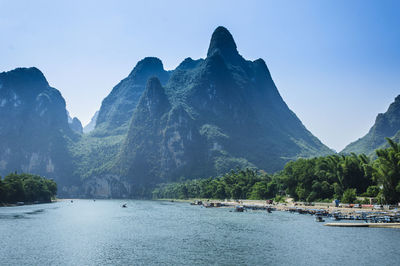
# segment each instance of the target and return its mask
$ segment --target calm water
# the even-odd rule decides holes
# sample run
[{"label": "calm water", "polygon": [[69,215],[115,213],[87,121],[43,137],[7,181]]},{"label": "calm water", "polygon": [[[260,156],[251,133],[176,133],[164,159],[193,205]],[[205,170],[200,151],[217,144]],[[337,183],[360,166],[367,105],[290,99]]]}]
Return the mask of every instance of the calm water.
[{"label": "calm water", "polygon": [[[398,249],[400,242],[400,229],[356,228],[331,228],[315,222],[312,216],[277,212],[270,214],[259,211],[236,213],[223,208],[208,209],[183,203],[158,202],[154,201],[88,200],[75,200],[74,203],[66,202],[51,204],[16,207],[0,208],[0,265],[117,265],[121,264],[138,265],[162,264],[167,265],[308,265],[399,265],[400,253]],[[123,202],[128,202],[128,208],[120,208]]]}]

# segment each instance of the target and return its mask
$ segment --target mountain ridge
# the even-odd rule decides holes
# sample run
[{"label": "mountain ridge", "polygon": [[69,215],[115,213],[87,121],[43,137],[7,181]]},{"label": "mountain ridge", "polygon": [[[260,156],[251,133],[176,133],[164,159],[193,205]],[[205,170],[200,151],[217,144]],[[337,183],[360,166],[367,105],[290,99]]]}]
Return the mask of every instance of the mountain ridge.
[{"label": "mountain ridge", "polygon": [[367,134],[355,141],[346,146],[340,153],[348,153],[352,152],[357,153],[364,153],[373,156],[376,149],[380,148],[387,147],[387,143],[385,138],[392,138],[397,139],[399,134],[400,128],[400,94],[394,98],[396,99],[389,106],[386,112],[378,114],[373,125],[370,129]]}]

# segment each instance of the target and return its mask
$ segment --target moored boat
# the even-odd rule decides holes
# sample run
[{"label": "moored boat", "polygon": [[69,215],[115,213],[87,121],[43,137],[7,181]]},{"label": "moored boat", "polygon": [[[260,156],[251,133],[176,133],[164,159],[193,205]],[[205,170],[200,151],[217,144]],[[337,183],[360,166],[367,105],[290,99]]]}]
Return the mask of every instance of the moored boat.
[{"label": "moored boat", "polygon": [[235,212],[244,212],[244,207],[239,205],[237,206],[235,206]]}]

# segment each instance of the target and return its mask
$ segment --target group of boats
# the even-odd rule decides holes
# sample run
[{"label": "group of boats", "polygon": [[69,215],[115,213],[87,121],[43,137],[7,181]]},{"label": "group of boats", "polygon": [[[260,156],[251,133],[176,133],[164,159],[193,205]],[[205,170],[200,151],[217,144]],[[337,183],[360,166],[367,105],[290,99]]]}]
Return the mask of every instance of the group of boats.
[{"label": "group of boats", "polygon": [[357,211],[350,213],[343,213],[339,211],[334,212],[330,212],[325,209],[317,209],[295,208],[290,208],[286,210],[292,213],[307,214],[314,215],[317,222],[324,222],[326,217],[336,221],[344,220],[357,221],[363,221],[369,223],[400,223],[400,210],[396,209],[385,212],[379,211],[381,212],[367,211]]},{"label": "group of boats", "polygon": [[[297,207],[285,207],[279,210],[284,210],[293,213],[313,215],[316,222],[325,222],[326,219],[330,219],[336,221],[344,220],[353,221],[363,221],[367,223],[400,223],[400,209],[394,209],[386,211],[374,211],[358,210],[350,212],[343,211],[332,211],[332,209],[316,209]],[[249,210],[264,210],[270,213],[273,211],[277,210],[274,206],[269,204],[265,205],[261,205],[241,204],[241,202],[236,202],[236,204],[232,202],[211,202],[195,201],[190,204],[202,206],[206,208],[225,207],[233,207],[232,211],[237,212],[243,212]]]},{"label": "group of boats", "polygon": [[276,210],[276,208],[270,206],[250,205],[240,205],[242,204],[236,205],[232,205],[232,203],[214,202],[208,202],[197,201],[197,200],[189,204],[194,205],[198,205],[202,206],[206,208],[223,207],[234,207],[234,212],[243,212],[249,210],[264,210],[268,212],[269,213]]}]

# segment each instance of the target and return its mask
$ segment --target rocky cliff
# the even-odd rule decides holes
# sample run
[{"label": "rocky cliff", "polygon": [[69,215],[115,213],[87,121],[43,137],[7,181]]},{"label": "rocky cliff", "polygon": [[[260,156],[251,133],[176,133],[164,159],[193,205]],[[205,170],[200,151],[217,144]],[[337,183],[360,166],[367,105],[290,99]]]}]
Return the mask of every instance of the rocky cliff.
[{"label": "rocky cliff", "polygon": [[400,95],[398,95],[393,103],[391,103],[388,109],[385,113],[378,114],[374,124],[369,131],[365,136],[350,144],[343,149],[342,153],[349,153],[353,152],[358,154],[363,153],[369,155],[374,155],[375,150],[379,148],[385,147],[387,144],[385,137],[392,138],[397,141],[399,140],[400,132]]},{"label": "rocky cliff", "polygon": [[11,172],[27,172],[42,175],[49,178],[53,178],[59,185],[59,195],[68,187],[76,182],[71,175],[72,159],[68,150],[68,145],[79,137],[69,127],[65,102],[59,91],[50,86],[42,73],[36,68],[18,68],[12,71],[0,73],[0,174],[3,176]]}]

